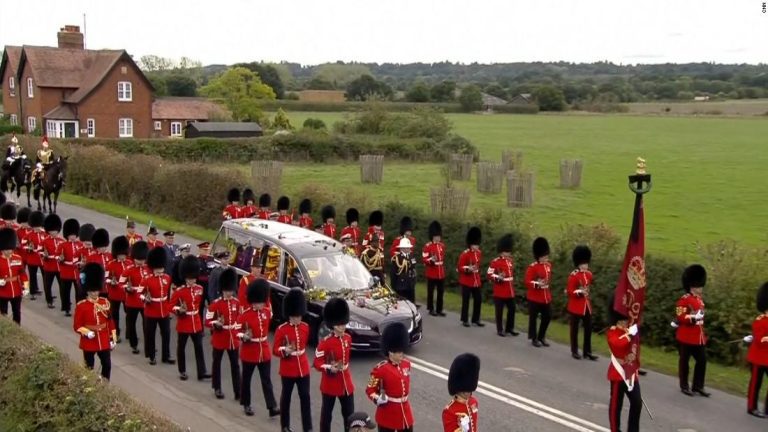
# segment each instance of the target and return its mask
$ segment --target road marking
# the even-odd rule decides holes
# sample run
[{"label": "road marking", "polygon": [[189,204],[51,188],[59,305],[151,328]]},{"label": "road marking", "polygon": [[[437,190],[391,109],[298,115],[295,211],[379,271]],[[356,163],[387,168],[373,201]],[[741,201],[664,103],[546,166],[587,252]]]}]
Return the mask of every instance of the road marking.
[{"label": "road marking", "polygon": [[524,375],[529,375],[524,369],[515,367],[507,367],[502,370],[515,372]]},{"label": "road marking", "polygon": [[[481,381],[479,381],[477,392],[544,418],[576,431],[583,432],[610,432],[610,429],[604,427],[591,422],[516,394]],[[448,369],[421,359],[409,356],[408,358],[415,369],[422,371],[442,379],[447,380]]]}]

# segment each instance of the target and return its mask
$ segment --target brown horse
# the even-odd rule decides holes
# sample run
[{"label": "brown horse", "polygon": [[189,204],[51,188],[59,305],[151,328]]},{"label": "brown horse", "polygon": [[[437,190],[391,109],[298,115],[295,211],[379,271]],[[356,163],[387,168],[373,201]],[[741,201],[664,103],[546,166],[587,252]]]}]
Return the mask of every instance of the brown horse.
[{"label": "brown horse", "polygon": [[[38,210],[45,212],[56,213],[57,203],[59,194],[64,185],[67,167],[67,157],[63,157],[59,156],[47,169],[41,182],[39,182],[34,194],[38,204]],[[40,192],[42,189],[42,207],[40,203]]]}]

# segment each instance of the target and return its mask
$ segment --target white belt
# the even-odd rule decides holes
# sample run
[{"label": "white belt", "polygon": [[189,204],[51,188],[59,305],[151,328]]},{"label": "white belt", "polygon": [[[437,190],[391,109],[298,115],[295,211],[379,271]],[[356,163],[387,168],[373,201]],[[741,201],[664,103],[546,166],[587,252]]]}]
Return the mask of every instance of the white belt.
[{"label": "white belt", "polygon": [[400,398],[391,397],[387,397],[387,402],[400,403],[404,403],[408,401],[408,395],[407,395]]},{"label": "white belt", "polygon": [[260,343],[261,342],[266,342],[268,338],[268,337],[264,336],[266,337],[256,338],[252,338],[251,337],[250,342]]},{"label": "white belt", "polygon": [[187,310],[186,315],[191,316],[197,315],[200,312],[196,310],[194,311],[188,311]]},{"label": "white belt", "polygon": [[222,329],[228,330],[240,328],[239,327],[237,324],[233,324],[231,325],[226,325],[222,326]]},{"label": "white belt", "polygon": [[151,302],[164,302],[168,299],[166,297],[160,298],[155,298],[151,297],[149,298]]},{"label": "white belt", "polygon": [[292,352],[290,355],[293,356],[300,356],[304,354],[305,353],[305,349],[303,349],[301,350]]}]

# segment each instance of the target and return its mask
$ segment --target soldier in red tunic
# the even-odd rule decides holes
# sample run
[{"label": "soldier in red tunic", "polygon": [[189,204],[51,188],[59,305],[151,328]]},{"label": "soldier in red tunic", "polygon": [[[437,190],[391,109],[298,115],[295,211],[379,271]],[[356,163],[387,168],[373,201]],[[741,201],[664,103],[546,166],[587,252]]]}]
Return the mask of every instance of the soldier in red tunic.
[{"label": "soldier in red tunic", "polygon": [[288,211],[290,207],[290,199],[285,196],[280,196],[277,202],[277,210],[279,214],[276,222],[287,224],[292,224],[293,220],[292,219],[292,214],[289,214]]},{"label": "soldier in red tunic", "polygon": [[269,329],[272,318],[272,311],[267,305],[270,287],[268,282],[264,279],[259,278],[250,282],[247,287],[247,306],[237,321],[241,328],[237,335],[241,340],[240,358],[242,363],[242,376],[241,401],[246,415],[251,416],[255,414],[251,405],[251,379],[257,368],[266,405],[270,417],[274,417],[280,414],[274,395],[271,377],[271,354],[268,341]]},{"label": "soldier in red tunic", "polygon": [[[113,259],[112,255],[108,250],[110,243],[109,234],[106,229],[101,228],[94,231],[90,242],[93,253],[87,256],[84,252],[81,255],[86,263],[93,262],[102,266],[105,270],[105,283],[100,294],[103,297],[108,298],[108,285],[106,282],[110,279],[109,269],[109,265]],[[119,311],[119,309],[113,309],[113,311]],[[117,315],[117,312],[112,313]]]},{"label": "soldier in red tunic", "polygon": [[240,339],[237,335],[240,331],[241,326],[238,322],[240,314],[240,303],[234,295],[237,283],[237,275],[234,269],[230,267],[220,273],[218,282],[220,297],[210,304],[206,314],[206,326],[212,329],[211,341],[213,350],[213,376],[212,385],[217,399],[223,399],[224,395],[221,389],[221,363],[223,355],[226,351],[229,360],[233,390],[235,400],[240,400],[240,382],[241,378],[238,351],[240,344]]},{"label": "soldier in red tunic", "polygon": [[422,261],[425,267],[425,276],[427,279],[427,308],[431,316],[447,316],[443,311],[443,305],[445,274],[445,268],[444,264],[445,254],[445,246],[442,240],[442,229],[441,224],[437,221],[432,221],[428,228],[428,236],[430,240],[425,245],[422,252]]},{"label": "soldier in red tunic", "polygon": [[314,226],[313,221],[311,217],[312,205],[311,201],[308,199],[303,199],[299,205],[299,211],[300,215],[298,223],[299,226],[306,229],[312,230]]},{"label": "soldier in red tunic", "polygon": [[227,200],[228,204],[225,207],[222,212],[222,216],[224,220],[237,219],[243,217],[241,210],[240,203],[240,193],[239,189],[235,188],[231,188],[228,192],[227,196]]},{"label": "soldier in red tunic", "polygon": [[11,228],[15,230],[19,228],[16,222],[17,215],[17,211],[16,204],[10,202],[6,202],[0,206],[0,228]]},{"label": "soldier in red tunic", "polygon": [[265,192],[264,194],[260,195],[259,200],[259,209],[256,216],[260,219],[269,220],[272,212],[270,208],[271,204],[271,196]]},{"label": "soldier in red tunic", "polygon": [[186,381],[188,377],[186,370],[186,355],[185,351],[187,340],[191,338],[194,348],[197,371],[197,379],[200,381],[211,376],[206,370],[203,346],[203,324],[198,310],[202,304],[203,290],[196,282],[200,269],[198,260],[193,256],[188,256],[180,262],[179,269],[180,275],[185,280],[185,284],[177,288],[173,293],[170,301],[172,310],[177,317],[176,324],[176,330],[178,334],[177,343],[177,352],[178,369],[181,381]]},{"label": "soldier in red tunic", "polygon": [[356,256],[359,256],[362,250],[361,240],[362,241],[360,229],[358,225],[359,221],[359,213],[357,209],[353,208],[349,208],[346,212],[346,218],[347,226],[342,229],[341,234],[342,236],[349,235],[351,240],[351,246],[354,248]]},{"label": "soldier in red tunic", "polygon": [[[44,229],[46,233],[43,239],[41,254],[41,258],[43,266],[43,286],[47,304],[50,309],[54,308],[53,301],[55,297],[52,294],[52,287],[54,279],[56,280],[58,285],[62,286],[59,270],[59,261],[57,251],[64,240],[59,236],[62,226],[62,222],[58,215],[54,214],[48,214],[44,220]],[[62,311],[66,311],[64,309],[62,303]]]},{"label": "soldier in red tunic", "polygon": [[336,215],[335,207],[331,205],[325,205],[321,210],[321,215],[323,222],[322,227],[322,231],[324,235],[331,238],[336,239],[336,234],[337,228],[335,223],[335,219]]},{"label": "soldier in red tunic", "polygon": [[[507,234],[500,238],[497,244],[497,251],[500,255],[492,260],[489,265],[487,272],[487,276],[489,280],[493,285],[493,296],[495,308],[495,317],[497,332],[497,336],[504,337],[508,334],[515,336],[520,335],[514,329],[516,307],[515,303],[514,280],[514,265],[511,254],[513,247],[513,238],[511,234]],[[505,324],[502,328],[503,314],[505,306],[507,309],[507,319]]]},{"label": "soldier in red tunic", "polygon": [[472,394],[477,388],[479,379],[480,360],[475,354],[466,353],[458,356],[454,359],[449,370],[448,383],[448,390],[453,399],[442,411],[443,432],[478,432],[478,402]]},{"label": "soldier in red tunic", "polygon": [[[550,249],[547,239],[538,236],[533,243],[533,253],[535,261],[529,265],[526,271],[524,283],[527,291],[527,298],[529,305],[529,321],[528,338],[532,341],[532,345],[536,347],[548,347],[550,343],[546,342],[546,332],[551,319],[551,304],[552,298],[550,289],[551,267],[549,260]],[[537,317],[541,317],[540,325],[537,332]]]},{"label": "soldier in red tunic", "polygon": [[399,231],[400,235],[394,239],[390,248],[390,256],[395,255],[398,251],[399,247],[398,246],[401,239],[408,238],[412,246],[413,250],[417,250],[416,239],[412,234],[414,229],[414,224],[412,219],[408,216],[404,216],[400,222],[400,227]]},{"label": "soldier in red tunic", "polygon": [[307,313],[307,304],[302,288],[293,288],[285,296],[283,300],[283,316],[288,318],[288,322],[281,324],[274,333],[273,355],[280,358],[279,374],[281,378],[282,386],[280,400],[280,423],[282,432],[290,431],[290,406],[294,385],[299,395],[303,431],[308,432],[312,430],[311,406],[310,401],[310,367],[306,351],[309,338],[309,325],[301,319]]},{"label": "soldier in red tunic", "polygon": [[[16,252],[22,259],[24,265],[24,269],[26,270],[29,256],[30,246],[29,238],[33,231],[29,224],[29,219],[32,212],[30,208],[26,207],[23,207],[18,210],[16,220],[18,227],[16,231],[18,239],[18,244]],[[34,299],[34,296],[37,292],[37,281],[32,282],[30,277],[30,300]]]},{"label": "soldier in red tunic", "polygon": [[129,241],[129,245],[132,247],[134,243],[143,240],[143,237],[135,231],[136,225],[134,221],[126,217],[126,237]]},{"label": "soldier in red tunic", "polygon": [[[43,248],[43,243],[47,235],[43,227],[45,217],[43,213],[39,211],[33,211],[29,218],[30,232],[28,236],[27,253],[26,261],[30,283],[31,290],[30,295],[30,300],[35,300],[40,291],[38,283],[38,270],[42,275],[42,259],[41,255]],[[46,297],[49,307],[52,307],[52,300]]]},{"label": "soldier in red tunic", "polygon": [[759,288],[756,301],[757,308],[760,313],[755,319],[752,324],[752,335],[745,337],[745,342],[750,344],[747,356],[747,360],[751,366],[751,377],[748,390],[747,405],[747,412],[751,415],[761,418],[768,416],[768,391],[766,394],[766,402],[762,413],[758,408],[758,400],[764,374],[768,374],[768,281]]},{"label": "soldier in red tunic", "polygon": [[581,321],[584,328],[583,357],[595,361],[599,358],[592,354],[591,344],[592,328],[592,317],[591,288],[593,277],[589,267],[591,259],[591,251],[587,246],[579,245],[573,251],[572,257],[575,268],[568,277],[566,290],[567,298],[567,307],[570,317],[570,338],[572,357],[577,360],[582,358],[578,351],[578,326]]},{"label": "soldier in red tunic", "polygon": [[461,287],[462,300],[461,313],[461,321],[463,326],[470,327],[468,318],[470,295],[473,300],[472,324],[482,328],[486,325],[480,321],[480,316],[482,300],[482,278],[480,271],[482,256],[482,251],[480,250],[481,238],[481,230],[477,227],[472,227],[467,233],[466,240],[467,248],[460,254],[456,268],[459,275],[459,283]]},{"label": "soldier in red tunic", "polygon": [[151,274],[145,277],[141,283],[144,289],[140,297],[145,304],[144,308],[145,326],[144,330],[145,336],[145,354],[149,359],[151,365],[156,365],[156,331],[159,326],[161,337],[161,361],[166,364],[175,364],[175,360],[170,357],[170,316],[172,307],[170,302],[171,294],[170,290],[172,281],[170,277],[164,272],[166,257],[165,249],[161,248],[150,249],[147,258],[147,266]]},{"label": "soldier in red tunic", "polygon": [[65,316],[70,316],[71,302],[71,291],[74,286],[76,302],[85,298],[85,293],[81,289],[79,281],[80,277],[81,244],[78,240],[80,225],[76,219],[67,219],[63,225],[63,234],[65,241],[60,244],[55,253],[59,260],[59,269],[61,282],[60,289],[60,299]]},{"label": "soldier in red tunic", "polygon": [[254,193],[251,188],[244,189],[242,197],[244,205],[240,207],[240,211],[239,216],[245,218],[252,218],[256,216],[258,209],[255,204],[256,202],[256,198]]},{"label": "soldier in red tunic", "polygon": [[78,302],[75,309],[73,324],[74,331],[80,335],[79,347],[83,351],[85,363],[89,369],[93,369],[95,364],[95,357],[98,356],[101,364],[101,375],[109,381],[111,373],[111,350],[115,347],[117,338],[112,319],[112,313],[108,300],[98,296],[104,285],[105,270],[97,263],[87,263],[83,269],[83,288],[87,293],[87,298]]},{"label": "soldier in red tunic", "polygon": [[[146,326],[144,313],[145,305],[141,297],[145,291],[144,280],[150,276],[152,272],[146,264],[149,250],[147,243],[142,240],[137,242],[129,248],[133,264],[127,268],[119,280],[119,284],[125,285],[126,332],[133,354],[139,354],[138,344],[139,340],[136,328],[137,317],[141,315],[142,328]],[[149,354],[145,352],[145,358]]]},{"label": "soldier in red tunic", "polygon": [[[106,268],[106,273],[107,297],[110,303],[117,336],[118,343],[121,342],[120,313],[121,306],[126,302],[126,287],[127,279],[123,277],[125,276],[129,268],[133,267],[133,261],[128,257],[129,247],[127,238],[124,236],[118,236],[112,240],[111,251],[112,259],[108,264]],[[125,305],[125,313],[128,314],[128,309]],[[143,314],[143,308],[141,313]]]},{"label": "soldier in red tunic", "polygon": [[351,337],[346,331],[346,326],[349,321],[350,313],[347,301],[336,296],[328,301],[323,310],[323,318],[331,333],[318,343],[315,354],[314,367],[322,374],[321,378],[320,389],[322,396],[320,423],[320,432],[331,432],[332,414],[336,399],[340,401],[342,418],[347,419],[354,411],[354,385],[350,369]]},{"label": "soldier in red tunic", "polygon": [[163,241],[157,238],[158,232],[157,228],[153,226],[150,226],[147,233],[147,242],[150,250],[159,247],[163,247],[164,243]]},{"label": "soldier in red tunic", "polygon": [[80,251],[79,267],[82,268],[88,260],[90,256],[96,253],[92,240],[93,240],[93,236],[96,230],[95,226],[89,223],[80,225],[78,236]]},{"label": "soldier in red tunic", "polygon": [[625,394],[630,403],[627,432],[639,432],[639,422],[642,406],[642,400],[638,375],[636,372],[633,376],[626,376],[623,366],[636,354],[631,352],[631,339],[639,333],[637,323],[627,328],[627,317],[620,314],[613,309],[613,296],[608,304],[609,312],[609,321],[612,326],[606,331],[606,336],[611,355],[611,361],[608,367],[607,378],[610,383],[609,421],[611,432],[620,432],[620,419]]},{"label": "soldier in red tunic", "polygon": [[[679,325],[676,331],[676,338],[679,344],[679,381],[681,392],[692,397],[696,393],[702,396],[709,397],[710,393],[704,390],[706,367],[706,344],[707,340],[704,330],[705,305],[702,298],[703,288],[706,283],[706,270],[701,265],[695,264],[685,268],[682,277],[683,289],[687,292],[677,301],[675,314]],[[688,377],[689,373],[689,361],[692,356],[695,361],[692,389],[689,385]]]},{"label": "soldier in red tunic", "polygon": [[364,248],[370,244],[374,234],[378,240],[378,247],[382,252],[382,257],[385,246],[385,234],[382,229],[383,221],[383,212],[376,210],[369,214],[369,225],[368,230],[363,240],[362,245]]},{"label": "soldier in red tunic", "polygon": [[22,257],[14,252],[18,245],[17,233],[10,227],[0,229],[0,314],[7,315],[10,302],[13,320],[20,325],[21,317],[21,306],[22,296],[27,294],[29,290],[29,284],[27,276],[25,272]]},{"label": "soldier in red tunic", "polygon": [[379,427],[379,432],[412,432],[414,424],[413,412],[409,400],[411,374],[412,372],[410,361],[405,358],[404,353],[409,344],[409,337],[408,330],[402,322],[395,322],[384,327],[381,336],[381,349],[387,359],[379,363],[372,369],[370,378],[366,388],[366,396],[377,406],[375,417]]}]

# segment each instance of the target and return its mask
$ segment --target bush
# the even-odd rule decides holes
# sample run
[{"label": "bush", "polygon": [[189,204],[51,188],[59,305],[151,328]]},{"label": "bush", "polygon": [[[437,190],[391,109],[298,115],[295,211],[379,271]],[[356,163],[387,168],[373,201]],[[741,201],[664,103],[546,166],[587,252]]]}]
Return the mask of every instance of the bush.
[{"label": "bush", "polygon": [[305,128],[321,130],[327,129],[325,122],[323,120],[314,118],[308,118],[304,121],[303,126]]},{"label": "bush", "polygon": [[[369,102],[350,101],[344,102],[313,102],[283,99],[283,100],[264,101],[261,105],[263,110],[268,111],[275,111],[279,108],[283,108],[287,111],[335,112],[345,111],[346,112],[355,112],[365,107]],[[440,110],[447,113],[458,113],[462,111],[458,103],[441,103],[435,102],[431,103],[399,102],[381,101],[380,104],[383,110],[390,112],[407,112],[419,107],[428,107]]]},{"label": "bush", "polygon": [[537,114],[539,111],[539,106],[536,104],[509,104],[505,105],[493,106],[493,112],[504,114]]}]

